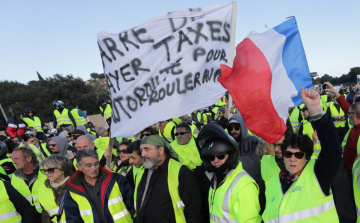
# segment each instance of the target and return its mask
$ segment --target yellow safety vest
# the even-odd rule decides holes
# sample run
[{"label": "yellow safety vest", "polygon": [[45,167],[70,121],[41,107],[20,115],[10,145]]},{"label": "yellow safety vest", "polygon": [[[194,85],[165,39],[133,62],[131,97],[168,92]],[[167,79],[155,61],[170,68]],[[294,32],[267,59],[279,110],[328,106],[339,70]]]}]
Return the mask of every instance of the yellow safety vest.
[{"label": "yellow safety vest", "polygon": [[66,223],[66,221],[65,212],[61,213],[60,221],[57,221],[59,209],[59,206],[56,204],[55,199],[53,192],[54,191],[50,188],[47,188],[45,184],[39,188],[39,196],[38,194],[40,204],[49,215],[53,223]]},{"label": "yellow safety vest", "polygon": [[[117,182],[115,182],[113,187],[111,190],[110,195],[108,199],[108,208],[112,217],[114,222],[117,223],[132,223],[133,221],[130,213],[127,209],[125,204],[123,201],[123,197],[120,191],[119,186]],[[72,198],[78,205],[79,211],[82,218],[85,223],[94,223],[93,210],[91,205],[87,198],[83,196],[70,191],[69,192]],[[95,207],[94,210],[96,210]],[[72,219],[67,219],[70,220]]]},{"label": "yellow safety vest", "polygon": [[71,113],[73,117],[75,120],[77,126],[82,125],[84,125],[84,127],[86,123],[87,123],[85,118],[80,116],[78,113],[78,110],[80,110],[75,108],[71,110]]},{"label": "yellow safety vest", "polygon": [[29,201],[32,206],[35,206],[36,210],[40,213],[42,213],[42,209],[38,198],[38,191],[40,187],[41,186],[42,186],[47,178],[46,176],[39,171],[37,177],[37,178],[33,184],[31,193],[28,186],[22,178],[17,177],[14,173],[11,179],[11,183],[14,188]]},{"label": "yellow safety vest", "polygon": [[290,120],[291,124],[293,127],[293,131],[296,132],[296,127],[299,126],[300,122],[299,124],[299,120],[300,110],[298,108],[294,108],[290,116]]},{"label": "yellow safety vest", "polygon": [[[313,140],[313,136],[312,136],[314,132],[314,130],[310,122],[307,122],[307,123],[303,125],[303,135],[307,135],[309,136],[311,140]],[[312,156],[317,157],[318,157],[321,151],[321,147],[319,139],[318,141],[314,146],[314,150]],[[301,121],[303,122],[307,121],[305,120]]]},{"label": "yellow safety vest", "polygon": [[319,185],[316,177],[314,173],[314,167],[316,158],[311,158],[299,177],[286,192],[285,194],[283,193],[281,183],[278,175],[273,177],[266,182],[266,189],[265,193],[266,197],[266,207],[262,216],[265,223],[269,222],[296,222],[300,223],[304,222],[339,222],[332,194],[325,196]]},{"label": "yellow safety vest", "polygon": [[17,212],[15,207],[11,201],[9,199],[9,195],[8,197],[7,191],[3,182],[4,181],[0,181],[0,222],[3,223],[14,223],[21,222],[22,219],[20,214]]},{"label": "yellow safety vest", "polygon": [[179,145],[177,140],[174,141],[170,144],[171,146],[179,156],[179,159],[180,163],[186,166],[191,170],[195,169],[197,166],[201,166],[202,164],[202,160],[201,160],[199,152],[196,145],[195,140],[192,136],[190,140],[187,145]]},{"label": "yellow safety vest", "polygon": [[[58,126],[60,126],[64,124],[68,124],[72,125],[73,124],[70,118],[68,113],[68,109],[64,108],[61,114],[60,113],[57,109],[54,110],[54,114],[56,118]],[[54,127],[55,129],[55,126]]]},{"label": "yellow safety vest", "polygon": [[360,151],[360,136],[357,145],[357,152],[358,156],[355,160],[353,166],[352,175],[353,173],[353,186],[354,196],[357,214],[357,223],[360,223],[360,184],[358,183],[359,179],[360,167],[360,155],[359,157]]},{"label": "yellow safety vest", "polygon": [[110,104],[107,104],[105,108],[105,111],[103,111],[103,109],[100,105],[100,110],[103,114],[104,118],[107,119],[111,117],[112,115],[112,109]]},{"label": "yellow safety vest", "polygon": [[[259,194],[258,189],[256,182],[243,170],[241,161],[238,166],[234,169],[229,172],[225,179],[224,183],[215,190],[211,187],[208,195],[210,215],[210,223],[227,222],[239,222],[238,220],[242,218],[242,216],[238,214],[238,209],[241,209],[241,212],[250,214],[255,213],[253,214],[258,216],[256,218],[252,218],[253,222],[261,222],[261,216],[258,214],[260,210],[260,204],[259,206],[258,196],[254,197],[254,200],[248,200],[248,202],[256,202],[256,204],[247,206],[240,207],[236,204],[238,200],[243,198],[238,197],[238,193],[245,187],[251,185],[256,188],[256,189]],[[252,209],[255,206],[257,210]],[[248,208],[251,207],[251,210]]]},{"label": "yellow safety vest", "polygon": [[[185,205],[181,199],[179,193],[178,189],[179,183],[179,172],[182,165],[182,164],[170,158],[168,166],[168,183],[169,191],[171,198],[175,215],[175,219],[177,223],[186,223],[184,212]],[[137,192],[138,186],[145,170],[145,166],[142,166],[139,170],[136,176],[135,186],[134,197],[134,202],[135,212],[136,210]]]},{"label": "yellow safety vest", "polygon": [[[343,110],[340,107],[340,111],[339,113],[335,106],[336,105],[332,104],[330,106],[331,116],[332,118],[339,117],[344,117],[345,114]],[[334,124],[336,128],[341,127],[345,127],[346,120],[342,121],[334,121]]]},{"label": "yellow safety vest", "polygon": [[280,169],[278,165],[275,160],[275,156],[269,155],[263,155],[261,161],[261,173],[262,179],[266,182],[271,178],[274,176],[279,174],[280,173]]},{"label": "yellow safety vest", "polygon": [[31,128],[35,128],[36,130],[36,132],[43,132],[40,119],[38,117],[34,116],[34,120],[32,120],[32,119],[28,117],[24,117],[23,120],[25,123],[26,121],[27,126]]}]

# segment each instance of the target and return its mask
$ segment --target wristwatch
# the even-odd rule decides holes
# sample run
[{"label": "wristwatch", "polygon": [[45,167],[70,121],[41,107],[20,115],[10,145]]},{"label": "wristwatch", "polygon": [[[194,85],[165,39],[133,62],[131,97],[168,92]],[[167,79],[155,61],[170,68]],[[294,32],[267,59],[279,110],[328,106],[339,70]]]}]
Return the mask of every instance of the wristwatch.
[{"label": "wristwatch", "polygon": [[313,116],[311,116],[311,120],[312,118],[314,122],[315,121],[321,118],[325,113],[324,110],[323,112],[317,115]]}]

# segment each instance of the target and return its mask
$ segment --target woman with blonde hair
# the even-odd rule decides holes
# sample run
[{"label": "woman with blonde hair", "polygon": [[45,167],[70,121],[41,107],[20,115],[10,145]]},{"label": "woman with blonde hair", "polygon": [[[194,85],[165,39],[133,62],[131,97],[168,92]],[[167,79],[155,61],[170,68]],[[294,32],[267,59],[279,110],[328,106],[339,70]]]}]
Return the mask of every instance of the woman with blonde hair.
[{"label": "woman with blonde hair", "polygon": [[48,178],[43,186],[39,188],[39,200],[41,205],[43,209],[42,214],[42,223],[59,222],[65,222],[65,216],[59,208],[61,205],[61,203],[65,189],[64,188],[65,184],[72,174],[72,163],[69,158],[59,155],[52,155],[43,160],[41,164],[42,168],[39,170]]}]

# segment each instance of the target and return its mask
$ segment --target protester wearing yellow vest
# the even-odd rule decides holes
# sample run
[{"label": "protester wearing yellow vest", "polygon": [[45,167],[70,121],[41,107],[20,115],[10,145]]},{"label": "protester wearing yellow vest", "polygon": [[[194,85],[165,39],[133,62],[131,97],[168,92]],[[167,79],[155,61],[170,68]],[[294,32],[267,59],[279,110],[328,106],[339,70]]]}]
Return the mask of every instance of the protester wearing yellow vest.
[{"label": "protester wearing yellow vest", "polygon": [[173,141],[174,141],[175,137],[174,135],[176,127],[178,123],[177,123],[173,120],[169,119],[171,120],[162,121],[164,122],[159,122],[159,135],[161,136],[170,143]]},{"label": "protester wearing yellow vest", "polygon": [[289,114],[289,119],[293,128],[293,131],[296,132],[296,128],[300,125],[302,118],[300,111],[298,108],[294,107],[291,111],[290,116]]},{"label": "protester wearing yellow vest", "polygon": [[84,149],[77,152],[75,159],[77,160],[77,167],[79,170],[72,175],[70,179],[66,182],[64,200],[64,208],[67,222],[104,222],[127,223],[132,223],[132,217],[134,214],[133,191],[129,183],[124,177],[119,174],[109,172],[104,168],[99,166],[99,162],[97,154],[93,149]]},{"label": "protester wearing yellow vest", "polygon": [[173,153],[171,147],[167,141],[161,137],[156,135],[151,135],[142,139],[140,148],[143,159],[143,165],[138,172],[136,178],[134,197],[136,212],[136,222],[165,222],[174,223],[197,222],[201,222],[201,201],[195,177],[191,171],[185,166],[171,158]]},{"label": "protester wearing yellow vest", "polygon": [[35,223],[42,221],[37,217],[38,213],[37,213],[26,199],[12,186],[10,182],[6,181],[0,181],[0,223],[16,223],[20,222],[29,223]]},{"label": "protester wearing yellow vest", "polygon": [[14,173],[11,179],[11,183],[14,188],[21,194],[26,198],[33,207],[33,210],[38,212],[37,218],[41,223],[41,214],[42,210],[39,202],[38,195],[38,189],[43,185],[45,180],[46,180],[46,176],[42,174],[39,170],[39,165],[36,159],[35,153],[26,145],[26,146],[13,150],[12,156],[13,162],[16,166],[18,170],[14,172]]},{"label": "protester wearing yellow vest", "polygon": [[56,100],[58,101],[54,101],[53,105],[55,109],[54,112],[53,121],[53,125],[55,129],[57,125],[58,126],[66,129],[70,132],[74,130],[74,125],[76,128],[76,123],[71,113],[68,109],[64,108],[64,104],[62,101]]},{"label": "protester wearing yellow vest", "polygon": [[211,185],[208,197],[210,216],[210,222],[214,223],[217,222],[261,222],[259,198],[259,189],[255,181],[247,173],[242,167],[239,154],[239,149],[236,141],[231,137],[218,125],[208,124],[201,129],[197,139],[199,146],[201,157],[204,163],[205,169],[210,173]]},{"label": "protester wearing yellow vest", "polygon": [[72,174],[72,162],[67,158],[63,156],[59,155],[53,155],[46,158],[41,164],[42,168],[40,170],[47,178],[44,184],[39,189],[39,195],[38,195],[40,203],[43,209],[42,214],[42,223],[51,223],[49,222],[58,223],[66,223],[65,213],[58,207],[61,205],[62,200],[65,190],[65,184]]},{"label": "protester wearing yellow vest", "polygon": [[135,181],[137,174],[139,170],[142,166],[143,165],[142,160],[140,149],[140,146],[141,140],[137,140],[133,142],[127,147],[127,151],[130,156],[129,163],[129,164],[133,166],[131,168],[128,172],[126,176],[126,177],[130,183],[130,185],[131,183],[134,189],[135,187]]},{"label": "protester wearing yellow vest", "polygon": [[284,161],[285,167],[281,170],[279,175],[276,175],[266,182],[266,207],[262,217],[264,222],[339,222],[331,190],[332,181],[341,164],[341,159],[340,140],[336,132],[332,119],[325,115],[320,104],[320,96],[315,90],[307,89],[302,89],[301,93],[302,99],[309,111],[310,116],[314,121],[314,127],[318,134],[323,150],[320,154],[318,159],[311,157],[313,150],[313,143],[307,135],[301,136],[295,133],[286,136],[281,147],[284,157]]},{"label": "protester wearing yellow vest", "polygon": [[330,104],[330,105],[326,112],[327,115],[333,118],[333,122],[341,140],[343,140],[344,137],[346,133],[346,127],[345,129],[346,124],[346,120],[344,111],[342,109],[338,103],[339,102],[335,99],[334,98],[334,103]]},{"label": "protester wearing yellow vest", "polygon": [[32,128],[37,132],[43,132],[42,126],[44,126],[44,125],[40,119],[40,118],[34,115],[34,113],[31,109],[27,108],[25,110],[25,115],[23,117],[23,122],[25,122],[26,126],[30,128]]},{"label": "protester wearing yellow vest", "polygon": [[266,182],[274,176],[279,174],[282,167],[283,168],[284,167],[283,158],[280,146],[282,146],[279,144],[272,144],[275,154],[275,156],[270,155],[266,155],[262,156],[261,163],[261,175],[264,182]]},{"label": "protester wearing yellow vest", "polygon": [[71,111],[71,113],[75,121],[76,125],[77,126],[81,125],[85,126],[87,124],[86,117],[87,119],[87,114],[78,108],[78,106],[75,102],[74,104],[73,103],[74,107]]},{"label": "protester wearing yellow vest", "polygon": [[170,144],[171,146],[176,152],[179,156],[179,159],[180,163],[186,166],[191,170],[195,169],[197,167],[202,165],[202,162],[198,149],[197,149],[194,137],[192,137],[192,132],[190,127],[187,123],[183,122],[182,122],[177,126],[175,135],[177,139]]},{"label": "protester wearing yellow vest", "polygon": [[101,115],[106,119],[110,118],[112,115],[112,111],[111,104],[106,100],[105,99],[102,103],[102,104],[99,108],[101,112]]}]

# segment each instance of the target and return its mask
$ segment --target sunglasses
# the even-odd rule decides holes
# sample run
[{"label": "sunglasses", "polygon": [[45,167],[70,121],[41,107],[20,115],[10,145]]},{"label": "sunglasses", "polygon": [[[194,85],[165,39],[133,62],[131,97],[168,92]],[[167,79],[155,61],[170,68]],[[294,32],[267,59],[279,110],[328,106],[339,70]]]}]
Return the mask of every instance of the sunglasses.
[{"label": "sunglasses", "polygon": [[219,153],[221,154],[211,155],[207,156],[207,159],[211,161],[214,161],[216,156],[219,160],[223,160],[225,158],[226,154],[227,153]]},{"label": "sunglasses", "polygon": [[274,148],[279,147],[280,148],[282,144],[272,144],[273,148],[276,149]]},{"label": "sunglasses", "polygon": [[118,150],[118,153],[122,153],[127,154],[127,150],[125,149],[121,150]]},{"label": "sunglasses", "polygon": [[47,172],[50,174],[53,174],[55,169],[59,169],[57,168],[50,168],[46,169],[40,169],[41,173],[44,174]]},{"label": "sunglasses", "polygon": [[31,111],[27,112],[30,113],[34,113]]},{"label": "sunglasses", "polygon": [[234,128],[236,131],[240,130],[240,127],[238,126],[230,126],[226,128],[229,130],[227,131],[232,131]]},{"label": "sunglasses", "polygon": [[30,141],[29,139],[30,144],[31,143],[35,142],[33,141],[35,140]]},{"label": "sunglasses", "polygon": [[48,143],[49,147],[54,147],[58,144],[49,144]]},{"label": "sunglasses", "polygon": [[141,135],[144,137],[145,136],[150,136],[152,134],[148,133],[146,133]]},{"label": "sunglasses", "polygon": [[182,135],[184,135],[189,132],[178,132],[180,133],[175,133],[175,136]]},{"label": "sunglasses", "polygon": [[286,158],[290,158],[294,155],[296,159],[302,159],[304,157],[305,153],[303,152],[297,152],[293,153],[289,151],[284,151],[284,157]]}]

